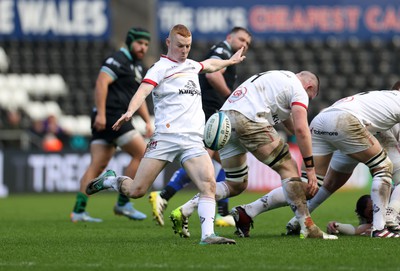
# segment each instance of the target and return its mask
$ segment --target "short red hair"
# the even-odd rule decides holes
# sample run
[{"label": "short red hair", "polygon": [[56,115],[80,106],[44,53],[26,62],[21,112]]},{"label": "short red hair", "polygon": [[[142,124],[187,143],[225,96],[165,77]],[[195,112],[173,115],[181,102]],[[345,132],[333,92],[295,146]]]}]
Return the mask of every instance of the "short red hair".
[{"label": "short red hair", "polygon": [[181,24],[177,24],[171,29],[169,35],[170,37],[174,35],[178,34],[186,38],[190,37],[192,36],[191,32],[186,26]]}]

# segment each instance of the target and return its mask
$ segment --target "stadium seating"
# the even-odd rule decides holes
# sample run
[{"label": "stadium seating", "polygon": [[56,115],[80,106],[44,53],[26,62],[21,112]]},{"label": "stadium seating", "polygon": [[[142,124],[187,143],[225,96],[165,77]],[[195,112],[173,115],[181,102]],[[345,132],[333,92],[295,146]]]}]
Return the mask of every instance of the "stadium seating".
[{"label": "stadium seating", "polygon": [[[93,88],[100,64],[105,56],[113,50],[109,42],[92,42],[72,40],[62,41],[34,41],[0,40],[0,108],[3,112],[12,109],[18,109],[23,112],[24,116],[32,120],[44,119],[49,115],[55,115],[59,120],[61,127],[72,134],[90,136],[90,120],[89,115],[93,105]],[[70,121],[66,122],[67,117]]]},{"label": "stadium seating", "polygon": [[[90,128],[82,128],[90,122],[89,116],[93,102],[93,88],[99,67],[104,58],[115,49],[110,42],[69,40],[65,41],[32,41],[0,40],[0,51],[0,107],[3,109],[8,107],[29,108],[23,110],[32,118],[40,116],[44,112],[55,112],[60,119],[60,123],[80,134],[90,135]],[[355,37],[344,41],[333,36],[325,40],[315,39],[310,40],[273,38],[267,41],[254,39],[244,64],[238,65],[238,83],[256,73],[273,69],[286,69],[294,71],[309,70],[316,72],[321,78],[321,93],[310,105],[310,119],[322,109],[338,99],[362,91],[389,88],[400,76],[400,67],[397,63],[400,56],[400,36],[395,36],[390,40],[384,40],[374,37],[365,41]],[[194,40],[190,57],[196,60],[202,60],[209,49],[215,41],[198,41]],[[160,44],[161,51],[166,52],[163,40]],[[83,126],[75,129],[72,124]]]}]

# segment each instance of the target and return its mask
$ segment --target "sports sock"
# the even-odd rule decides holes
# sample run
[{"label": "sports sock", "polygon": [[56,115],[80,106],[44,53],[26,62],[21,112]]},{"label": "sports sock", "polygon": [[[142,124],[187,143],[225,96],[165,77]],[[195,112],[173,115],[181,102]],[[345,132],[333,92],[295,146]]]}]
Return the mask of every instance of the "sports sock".
[{"label": "sports sock", "polygon": [[[229,214],[228,206],[229,202],[229,199],[227,198],[219,200],[218,200],[217,204],[218,210],[218,214],[222,215],[220,216],[225,216]],[[218,173],[216,180],[217,183],[225,181],[225,171],[221,168]]]},{"label": "sports sock", "polygon": [[86,205],[87,205],[88,197],[87,195],[81,192],[79,192],[77,193],[76,202],[74,208],[73,207],[73,212],[77,213],[81,213],[85,211]]},{"label": "sports sock", "polygon": [[202,233],[201,235],[201,239],[203,239],[212,234],[214,234],[214,224],[215,208],[216,202],[215,204],[215,199],[207,197],[200,197],[198,201],[198,213],[201,225],[201,229]]},{"label": "sports sock", "polygon": [[123,176],[119,176],[115,177],[111,176],[110,177],[106,177],[104,180],[103,185],[105,188],[113,188],[118,191],[117,182],[118,178]]},{"label": "sports sock", "polygon": [[180,169],[176,170],[168,183],[164,189],[160,192],[160,196],[164,199],[168,200],[173,197],[175,193],[179,191],[186,186],[191,180],[188,176],[184,168],[178,168]]},{"label": "sports sock", "polygon": [[271,191],[262,197],[251,203],[243,206],[246,212],[249,216],[253,218],[259,214],[266,211],[275,209],[280,207],[287,206],[288,204],[286,200],[284,192],[282,187],[279,187]]},{"label": "sports sock", "polygon": [[[191,215],[198,206],[199,200],[199,198],[200,194],[198,193],[191,199],[181,206],[182,214],[186,217],[192,216]],[[214,207],[215,209],[215,205],[214,203]],[[215,214],[215,210],[214,208],[214,212]]]},{"label": "sports sock", "polygon": [[216,193],[215,197],[217,201],[221,200],[222,199],[228,198],[230,196],[230,192],[229,188],[226,183],[227,182],[219,182],[217,183],[216,184]]},{"label": "sports sock", "polygon": [[[196,194],[195,196],[184,204],[182,206],[182,214],[187,217],[189,217],[194,211],[198,206],[200,194]],[[229,197],[229,189],[226,184],[225,182],[220,182],[216,184],[216,199],[218,200]],[[215,211],[214,209],[214,213],[215,215]],[[215,208],[215,203],[214,206]]]},{"label": "sports sock", "polygon": [[167,186],[163,188],[163,189],[160,193],[160,197],[168,201],[174,196],[177,191],[174,187],[173,187],[168,184],[167,185]]},{"label": "sports sock", "polygon": [[390,207],[396,211],[398,214],[400,211],[400,184],[398,183],[400,179],[400,171],[398,170],[394,172],[393,173],[393,177],[392,179],[394,180],[395,184],[393,191],[392,191],[388,207]]},{"label": "sports sock", "polygon": [[386,222],[386,210],[389,199],[390,193],[390,180],[386,180],[386,178],[375,175],[373,177],[371,189],[371,199],[373,203],[373,208],[374,212],[373,217],[373,230],[380,230],[384,229]]},{"label": "sports sock", "polygon": [[307,202],[300,178],[288,178],[283,180],[282,181],[282,185],[284,194],[286,199],[300,224],[302,231],[314,224],[310,216],[307,206]]},{"label": "sports sock", "polygon": [[222,216],[225,216],[229,214],[228,205],[229,201],[227,197],[226,199],[222,199],[217,202],[217,206],[218,214]]},{"label": "sports sock", "polygon": [[129,198],[127,196],[120,194],[119,193],[117,204],[119,206],[123,206],[127,203],[130,202]]},{"label": "sports sock", "polygon": [[393,191],[390,201],[388,206],[392,208],[398,213],[400,212],[400,185],[397,185]]},{"label": "sports sock", "polygon": [[310,213],[323,203],[326,199],[330,197],[332,193],[328,191],[324,186],[320,187],[318,191],[315,195],[314,197],[309,200],[308,199],[307,205]]}]

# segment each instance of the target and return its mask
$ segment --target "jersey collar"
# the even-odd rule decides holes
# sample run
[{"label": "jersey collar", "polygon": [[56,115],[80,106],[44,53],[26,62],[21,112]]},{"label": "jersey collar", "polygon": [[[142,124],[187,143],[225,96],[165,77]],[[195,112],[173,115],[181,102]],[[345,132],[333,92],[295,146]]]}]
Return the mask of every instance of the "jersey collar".
[{"label": "jersey collar", "polygon": [[133,59],[129,51],[125,47],[121,47],[123,48],[120,48],[120,52],[121,51],[127,56],[129,60],[133,61]]},{"label": "jersey collar", "polygon": [[230,45],[226,39],[224,42],[225,44],[229,49],[229,50],[233,50],[232,49]]}]

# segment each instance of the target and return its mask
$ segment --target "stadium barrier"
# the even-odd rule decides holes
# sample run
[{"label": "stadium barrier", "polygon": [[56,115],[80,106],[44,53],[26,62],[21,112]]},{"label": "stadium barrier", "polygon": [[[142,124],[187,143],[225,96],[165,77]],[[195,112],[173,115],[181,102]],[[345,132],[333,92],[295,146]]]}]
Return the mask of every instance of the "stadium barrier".
[{"label": "stadium barrier", "polygon": [[[87,167],[90,161],[90,154],[86,152],[71,151],[52,153],[37,151],[28,152],[24,151],[8,150],[0,151],[0,197],[4,197],[10,194],[23,193],[46,193],[69,192],[75,192],[79,190],[80,179]],[[258,161],[250,154],[248,155],[249,173],[249,180],[248,191],[266,192],[281,185],[279,175],[269,168]],[[346,188],[362,188],[369,184],[370,177],[366,166],[359,166],[346,186]],[[130,160],[130,155],[118,151],[109,164],[107,168],[115,170],[118,174],[122,174]],[[173,163],[162,171],[153,185],[153,189],[160,189],[167,183],[174,172],[179,167],[179,163]],[[291,145],[290,149],[292,154],[300,164],[301,158],[296,145]]]}]

